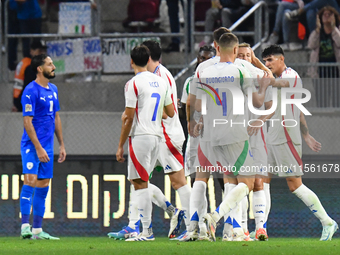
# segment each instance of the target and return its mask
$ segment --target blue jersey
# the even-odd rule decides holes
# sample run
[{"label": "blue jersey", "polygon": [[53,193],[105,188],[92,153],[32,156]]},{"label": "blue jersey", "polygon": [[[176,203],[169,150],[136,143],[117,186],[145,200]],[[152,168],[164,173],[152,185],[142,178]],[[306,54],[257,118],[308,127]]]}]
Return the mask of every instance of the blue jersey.
[{"label": "blue jersey", "polygon": [[[36,132],[37,137],[40,143],[45,150],[53,151],[53,147],[55,126],[55,118],[56,112],[60,110],[59,102],[58,97],[58,90],[56,86],[52,83],[48,83],[48,88],[43,87],[33,81],[25,88],[22,96],[21,101],[23,108],[23,116],[33,116],[32,123]],[[21,148],[34,147],[25,129],[21,141]]]}]

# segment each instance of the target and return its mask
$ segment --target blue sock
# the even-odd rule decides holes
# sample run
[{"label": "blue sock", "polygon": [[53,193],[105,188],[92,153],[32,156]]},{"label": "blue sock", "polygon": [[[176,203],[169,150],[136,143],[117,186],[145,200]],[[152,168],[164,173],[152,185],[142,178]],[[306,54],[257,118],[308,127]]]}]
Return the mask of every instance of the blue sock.
[{"label": "blue sock", "polygon": [[32,197],[34,190],[34,188],[32,187],[27,185],[23,185],[20,196],[20,208],[22,216],[22,224],[29,223],[29,219],[31,210],[32,201]]},{"label": "blue sock", "polygon": [[36,187],[35,190],[35,192],[33,200],[33,219],[34,217],[33,224],[33,228],[41,228],[42,224],[42,220],[45,212],[45,202],[49,188],[50,187],[40,188]]}]

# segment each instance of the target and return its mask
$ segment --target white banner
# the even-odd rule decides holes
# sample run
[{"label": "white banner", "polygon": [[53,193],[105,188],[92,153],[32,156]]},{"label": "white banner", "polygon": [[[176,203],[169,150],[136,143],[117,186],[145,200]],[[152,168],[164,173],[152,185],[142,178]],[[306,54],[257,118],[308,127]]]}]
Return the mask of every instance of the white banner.
[{"label": "white banner", "polygon": [[95,36],[94,38],[76,39],[72,39],[57,41],[50,41],[46,42],[48,49],[47,53],[52,59],[56,68],[56,73],[60,74],[79,73],[91,71],[98,71],[102,70],[102,63],[101,56],[102,52],[100,38]]},{"label": "white banner", "polygon": [[155,37],[151,38],[111,38],[103,39],[102,41],[103,67],[103,73],[119,73],[132,72],[132,69],[130,65],[131,60],[130,55],[131,50],[136,46],[140,45],[143,41],[148,40],[155,40],[160,42],[160,37]]},{"label": "white banner", "polygon": [[76,3],[59,3],[59,34],[91,34],[91,3],[81,2]]}]

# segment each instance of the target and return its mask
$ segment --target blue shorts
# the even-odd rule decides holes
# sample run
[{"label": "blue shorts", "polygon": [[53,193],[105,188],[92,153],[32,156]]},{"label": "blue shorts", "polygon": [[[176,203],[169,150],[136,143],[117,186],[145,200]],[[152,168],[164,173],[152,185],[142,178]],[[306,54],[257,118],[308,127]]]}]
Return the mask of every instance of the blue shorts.
[{"label": "blue shorts", "polygon": [[40,162],[36,152],[35,148],[27,147],[22,147],[21,150],[22,162],[23,170],[23,174],[36,174],[39,180],[40,179],[49,179],[53,178],[53,161],[54,157],[53,150],[46,151],[50,160],[49,162],[45,163]]}]

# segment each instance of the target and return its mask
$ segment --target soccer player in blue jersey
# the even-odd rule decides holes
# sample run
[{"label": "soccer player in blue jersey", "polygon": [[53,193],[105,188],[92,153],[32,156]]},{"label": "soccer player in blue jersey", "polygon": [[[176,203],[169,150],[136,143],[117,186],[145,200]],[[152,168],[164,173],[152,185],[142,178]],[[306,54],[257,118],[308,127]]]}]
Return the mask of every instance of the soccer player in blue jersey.
[{"label": "soccer player in blue jersey", "polygon": [[[21,236],[24,240],[25,238],[38,239],[59,240],[59,238],[50,235],[42,230],[42,222],[45,210],[45,202],[49,188],[49,184],[50,180],[53,176],[53,158],[54,132],[56,135],[60,146],[58,163],[65,161],[66,155],[63,139],[61,121],[58,111],[60,110],[57,87],[49,81],[55,77],[55,67],[52,60],[49,56],[44,54],[33,57],[31,64],[32,68],[37,74],[36,80],[31,82],[24,90],[21,101],[23,108],[24,130],[21,142],[21,150],[24,180],[24,184],[21,191],[20,198],[20,203],[22,218]],[[33,226],[31,231],[29,222],[31,207],[33,203]]]}]

